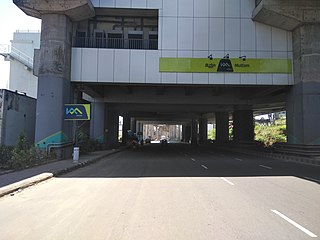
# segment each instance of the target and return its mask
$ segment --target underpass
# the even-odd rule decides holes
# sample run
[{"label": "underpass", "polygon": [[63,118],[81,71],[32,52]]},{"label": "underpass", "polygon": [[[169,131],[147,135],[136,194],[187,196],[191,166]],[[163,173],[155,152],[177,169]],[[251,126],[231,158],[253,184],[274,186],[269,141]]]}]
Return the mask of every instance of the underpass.
[{"label": "underpass", "polygon": [[13,196],[0,199],[0,217],[1,239],[152,239],[309,239],[319,237],[320,211],[318,203],[320,196],[319,179],[320,168],[282,161],[255,157],[244,154],[233,153],[203,146],[193,146],[186,144],[169,144],[164,147],[159,144],[149,144],[137,150],[127,150],[108,157],[97,163],[42,183]]}]

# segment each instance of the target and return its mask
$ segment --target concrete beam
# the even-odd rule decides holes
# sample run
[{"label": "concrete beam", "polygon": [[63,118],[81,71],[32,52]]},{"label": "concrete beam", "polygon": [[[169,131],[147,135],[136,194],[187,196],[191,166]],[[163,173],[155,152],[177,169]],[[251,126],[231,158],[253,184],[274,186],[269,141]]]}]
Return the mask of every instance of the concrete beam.
[{"label": "concrete beam", "polygon": [[90,0],[52,0],[48,1],[40,0],[13,0],[13,3],[18,7],[25,13],[30,16],[38,18],[42,18],[42,15],[49,14],[62,14],[67,16],[73,21],[78,21],[86,19],[95,16],[95,11],[93,6]]},{"label": "concrete beam", "polygon": [[320,23],[320,1],[318,0],[262,0],[255,8],[252,14],[252,20],[259,22],[279,28],[286,30],[291,31],[303,24],[313,24]]}]

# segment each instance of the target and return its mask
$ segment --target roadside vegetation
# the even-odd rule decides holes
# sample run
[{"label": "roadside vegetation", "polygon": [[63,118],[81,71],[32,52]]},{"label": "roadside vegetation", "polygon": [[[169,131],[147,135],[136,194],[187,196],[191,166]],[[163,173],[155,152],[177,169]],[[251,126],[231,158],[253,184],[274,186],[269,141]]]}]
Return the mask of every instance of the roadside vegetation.
[{"label": "roadside vegetation", "polygon": [[49,156],[45,153],[36,149],[35,146],[31,145],[27,140],[26,136],[22,132],[18,139],[17,143],[15,147],[6,146],[2,145],[0,147],[0,169],[6,170],[15,169],[15,170],[20,169],[27,168],[33,166],[42,164],[55,157],[54,155],[49,155]]},{"label": "roadside vegetation", "polygon": [[[255,140],[265,145],[263,146],[269,147],[273,145],[274,143],[279,142],[286,142],[286,119],[282,118],[270,123],[265,123],[261,124],[257,123],[255,125]],[[216,129],[214,127],[213,129],[208,131],[208,139],[213,140],[215,140],[216,133]],[[233,137],[233,133],[232,128],[229,128],[229,139],[231,140]]]},{"label": "roadside vegetation", "polygon": [[271,147],[274,143],[279,142],[286,142],[286,120],[283,118],[280,119],[275,121],[271,123],[265,124],[256,124],[255,127],[255,140],[261,142],[267,147]]},{"label": "roadside vegetation", "polygon": [[[0,145],[0,170],[17,170],[39,165],[46,163],[50,161],[58,159],[54,153],[47,154],[45,151],[41,151],[34,146],[34,145],[29,143],[25,134],[21,133],[18,138],[16,146],[8,146]],[[80,148],[81,153],[84,154],[99,150],[103,148],[102,144],[100,144],[96,141],[90,140],[88,134],[84,131],[77,131],[77,144]]]}]

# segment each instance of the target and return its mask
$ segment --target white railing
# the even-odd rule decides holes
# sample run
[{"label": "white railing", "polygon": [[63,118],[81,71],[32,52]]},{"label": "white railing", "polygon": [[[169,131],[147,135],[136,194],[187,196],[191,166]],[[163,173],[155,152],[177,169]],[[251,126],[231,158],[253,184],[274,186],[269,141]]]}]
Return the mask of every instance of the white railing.
[{"label": "white railing", "polygon": [[16,33],[39,33],[42,31],[38,30],[16,30]]},{"label": "white railing", "polygon": [[6,57],[9,56],[17,60],[31,69],[33,69],[33,58],[16,48],[7,44],[0,44],[0,55],[2,55]]}]

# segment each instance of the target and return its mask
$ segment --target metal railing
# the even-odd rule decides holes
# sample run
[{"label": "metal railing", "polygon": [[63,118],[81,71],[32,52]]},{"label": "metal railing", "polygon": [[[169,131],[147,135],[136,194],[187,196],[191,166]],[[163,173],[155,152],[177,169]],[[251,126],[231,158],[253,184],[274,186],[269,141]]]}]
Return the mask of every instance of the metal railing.
[{"label": "metal railing", "polygon": [[27,54],[12,46],[5,44],[0,44],[0,55],[2,55],[6,57],[9,56],[17,60],[26,66],[31,69],[33,69],[33,58],[28,55]]},{"label": "metal railing", "polygon": [[134,39],[112,38],[86,38],[76,37],[78,38],[74,38],[74,42],[73,46],[75,47],[88,48],[102,48],[123,49],[138,49],[153,50],[157,50],[158,48],[158,40],[156,39]]},{"label": "metal railing", "polygon": [[11,45],[11,50],[9,54],[16,59],[27,66],[28,67],[32,69],[33,69],[33,58],[29,56],[23,52],[16,48],[12,46]]},{"label": "metal railing", "polygon": [[49,154],[50,154],[52,149],[57,148],[63,148],[72,146],[75,144],[72,142],[67,142],[63,143],[48,143],[46,147],[46,153]]}]

